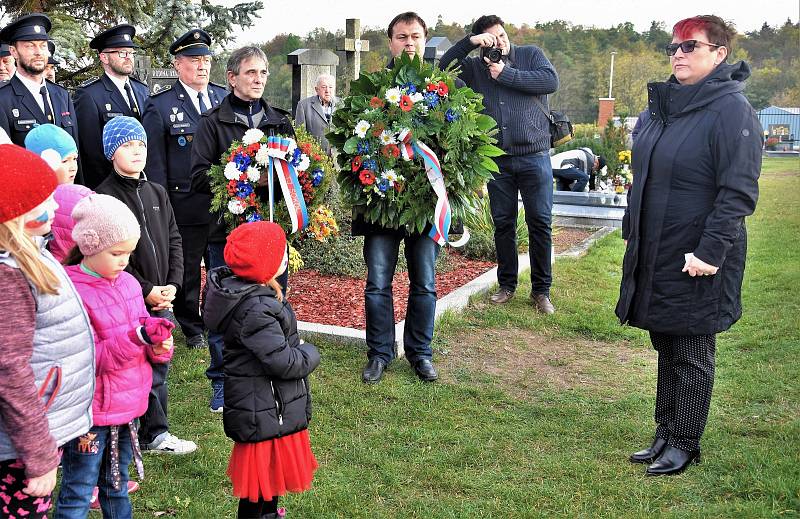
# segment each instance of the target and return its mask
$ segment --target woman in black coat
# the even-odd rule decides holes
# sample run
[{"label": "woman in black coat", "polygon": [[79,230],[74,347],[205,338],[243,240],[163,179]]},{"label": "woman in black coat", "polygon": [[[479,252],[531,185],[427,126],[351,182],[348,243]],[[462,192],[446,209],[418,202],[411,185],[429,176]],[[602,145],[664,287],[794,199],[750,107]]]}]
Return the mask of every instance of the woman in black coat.
[{"label": "woman in black coat", "polygon": [[700,441],[707,419],[714,377],[715,334],[726,330],[741,317],[741,290],[746,254],[745,217],[753,213],[756,203],[761,162],[762,130],[754,111],[742,93],[749,70],[747,63],[726,64],[734,29],[717,16],[699,16],[680,21],[674,26],[672,43],[665,47],[674,72],[668,81],[648,84],[649,115],[635,141],[632,157],[634,180],[623,224],[623,236],[627,243],[620,294],[616,312],[621,321],[648,331],[659,358],[655,418],[657,428],[652,446],[631,455],[630,462],[649,464],[647,475],[678,474],[700,457]]}]

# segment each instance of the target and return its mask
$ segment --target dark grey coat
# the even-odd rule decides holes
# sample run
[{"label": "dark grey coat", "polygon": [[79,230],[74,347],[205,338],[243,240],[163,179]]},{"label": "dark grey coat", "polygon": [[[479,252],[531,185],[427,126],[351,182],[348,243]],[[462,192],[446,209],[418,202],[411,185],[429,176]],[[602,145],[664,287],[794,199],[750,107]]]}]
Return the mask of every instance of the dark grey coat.
[{"label": "dark grey coat", "polygon": [[[752,108],[742,93],[750,69],[745,62],[732,65],[723,63],[697,85],[680,85],[672,78],[666,82],[648,84],[649,115],[635,141],[632,157],[634,179],[623,224],[623,236],[628,242],[623,264],[623,275],[616,313],[621,321],[646,330],[675,335],[715,334],[727,329],[741,317],[741,290],[746,254],[746,233],[744,219],[755,210],[761,165],[762,129]],[[720,268],[716,275],[692,277],[682,271],[685,253],[691,252],[700,260]]]}]

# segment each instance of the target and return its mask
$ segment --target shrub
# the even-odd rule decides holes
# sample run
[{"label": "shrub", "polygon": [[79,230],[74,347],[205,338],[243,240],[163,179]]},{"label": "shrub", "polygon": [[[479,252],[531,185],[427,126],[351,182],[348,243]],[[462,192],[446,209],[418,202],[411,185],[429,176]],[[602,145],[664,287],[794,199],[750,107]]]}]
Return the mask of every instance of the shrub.
[{"label": "shrub", "polygon": [[[464,224],[469,230],[471,237],[469,241],[462,250],[466,257],[490,261],[496,261],[496,252],[494,242],[494,224],[492,219],[488,196],[476,199],[465,217]],[[520,207],[517,218],[517,238],[519,251],[524,252],[528,250],[528,234],[524,210]]]}]

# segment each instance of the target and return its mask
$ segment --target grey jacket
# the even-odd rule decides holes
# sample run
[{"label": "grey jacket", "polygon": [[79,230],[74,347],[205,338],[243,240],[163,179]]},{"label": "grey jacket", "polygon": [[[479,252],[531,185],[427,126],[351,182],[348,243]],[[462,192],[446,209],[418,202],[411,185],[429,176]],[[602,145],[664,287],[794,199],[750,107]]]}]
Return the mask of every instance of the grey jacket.
[{"label": "grey jacket", "polygon": [[[323,148],[326,153],[330,153],[330,145],[324,134],[329,130],[329,122],[326,118],[318,95],[314,95],[299,101],[296,110],[295,121],[297,125],[303,124],[309,132],[318,139]],[[335,107],[340,100],[337,98],[333,98],[333,106]]]},{"label": "grey jacket", "polygon": [[[88,316],[76,290],[63,268],[44,247],[45,242],[41,239],[42,257],[59,279],[60,287],[58,295],[41,295],[31,286],[36,306],[33,352],[30,361],[37,387],[43,390],[42,400],[47,409],[50,434],[59,446],[87,432],[92,427],[92,403],[95,385],[95,350],[93,333]],[[1,418],[0,421],[0,460],[17,459],[18,455]],[[5,251],[0,251],[0,264],[15,268],[19,268],[14,258]]]}]

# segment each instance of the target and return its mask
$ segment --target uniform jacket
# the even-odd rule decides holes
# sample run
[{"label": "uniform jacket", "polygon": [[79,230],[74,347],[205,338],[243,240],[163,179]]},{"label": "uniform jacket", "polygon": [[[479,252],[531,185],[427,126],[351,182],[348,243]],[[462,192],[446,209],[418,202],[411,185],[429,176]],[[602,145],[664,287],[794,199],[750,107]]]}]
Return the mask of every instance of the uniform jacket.
[{"label": "uniform jacket", "polygon": [[[113,170],[111,163],[104,155],[102,140],[103,127],[111,118],[123,115],[141,120],[141,115],[133,112],[120,91],[107,75],[103,75],[83,83],[75,92],[75,107],[79,126],[86,128],[79,146],[79,154],[84,173],[85,185],[93,189],[99,185]],[[140,110],[144,110],[149,94],[148,86],[130,76],[129,80],[135,97]]]},{"label": "uniform jacket", "polygon": [[[329,122],[324,113],[322,103],[316,94],[297,102],[295,121],[299,125],[304,125],[309,133],[318,139],[322,147],[326,153],[330,151],[330,145],[325,135],[329,129]],[[335,108],[340,99],[334,97],[332,103]]]},{"label": "uniform jacket", "polygon": [[83,271],[80,265],[72,265],[65,269],[78,290],[91,320],[95,335],[96,355],[96,383],[93,406],[94,426],[125,424],[144,414],[148,406],[148,398],[152,384],[152,368],[150,363],[167,363],[171,359],[174,349],[162,355],[155,355],[151,346],[132,339],[129,334],[141,325],[140,320],[149,316],[136,279],[125,271],[114,280],[98,277]]},{"label": "uniform jacket", "polygon": [[[24,140],[28,133],[35,125],[50,123],[29,90],[25,86],[15,74],[8,82],[0,82],[0,127],[6,132],[13,143],[24,147]],[[68,91],[56,84],[46,80],[47,87],[55,120],[51,123],[59,126],[68,132],[79,146],[80,145],[75,107]],[[82,183],[83,179],[82,172],[83,168],[81,163],[75,182]]]},{"label": "uniform jacket", "polygon": [[[169,195],[178,225],[207,225],[210,221],[210,195],[191,191],[191,150],[200,119],[193,102],[180,82],[176,81],[171,88],[164,89],[151,97],[143,116],[142,123],[148,135],[148,150],[147,167],[148,179],[165,187]],[[225,88],[209,83],[208,92],[212,108],[218,106],[227,94]]]},{"label": "uniform jacket", "polygon": [[[681,85],[674,81],[648,84],[650,118],[644,121],[633,147],[632,160],[634,179],[623,224],[623,235],[628,241],[623,264],[623,277],[616,312],[621,321],[647,330],[674,335],[700,335],[717,333],[727,329],[741,317],[741,288],[745,265],[746,241],[745,217],[753,213],[758,196],[758,181],[761,165],[762,129],[752,108],[742,93],[750,69],[743,61],[733,65],[723,63],[701,82],[694,85]],[[692,252],[702,261],[720,268],[715,275],[692,277],[682,271],[685,254]]]},{"label": "uniform jacket", "polygon": [[182,242],[169,199],[164,188],[143,178],[137,179],[124,177],[114,172],[96,188],[96,192],[113,196],[126,204],[136,216],[141,228],[141,237],[132,255],[127,269],[140,283],[143,296],[147,297],[154,285],[172,284],[180,289],[183,278],[183,261]]},{"label": "uniform jacket", "polygon": [[224,334],[223,352],[225,380],[224,384],[225,400],[223,423],[226,435],[237,442],[254,443],[288,435],[307,428],[311,415],[311,403],[307,377],[319,365],[320,357],[317,348],[308,343],[300,343],[295,315],[289,303],[278,301],[272,287],[251,283],[235,276],[228,267],[220,267],[209,271],[207,295],[204,304],[203,317],[209,330]]},{"label": "uniform jacket", "polygon": [[[249,128],[235,117],[231,101],[232,92],[216,107],[203,114],[196,133],[191,153],[192,159],[191,163],[192,191],[199,193],[211,194],[208,172],[212,165],[219,163],[221,157],[235,140],[240,140]],[[288,112],[271,106],[262,99],[261,104],[265,114],[257,126],[267,135],[295,136]],[[209,241],[224,241],[226,234],[225,225],[220,214],[213,223]],[[282,195],[277,179],[275,179],[274,201],[281,200]],[[257,193],[262,194],[257,188]]]},{"label": "uniform jacket", "polygon": [[92,424],[91,408],[94,391],[95,356],[92,331],[89,320],[78,293],[62,267],[44,248],[44,240],[38,239],[42,248],[41,259],[58,277],[60,284],[58,295],[41,294],[25,279],[13,257],[5,251],[0,251],[0,304],[10,311],[0,324],[0,460],[21,459],[25,464],[28,477],[41,476],[57,466],[60,458],[55,448],[88,431]]}]

